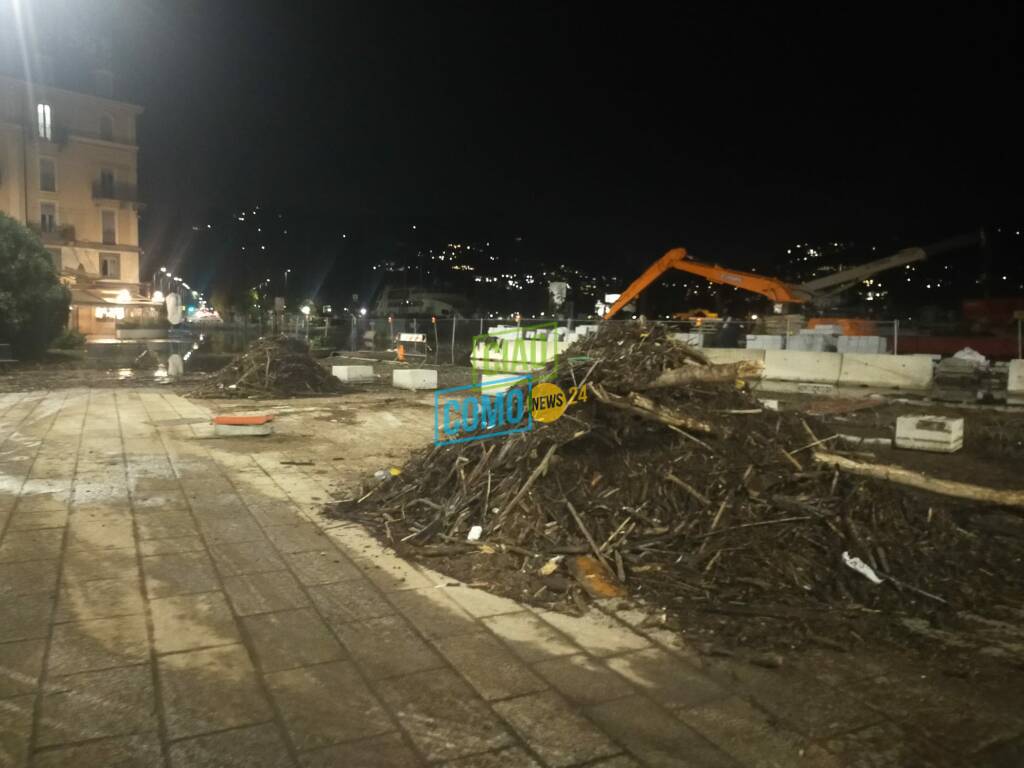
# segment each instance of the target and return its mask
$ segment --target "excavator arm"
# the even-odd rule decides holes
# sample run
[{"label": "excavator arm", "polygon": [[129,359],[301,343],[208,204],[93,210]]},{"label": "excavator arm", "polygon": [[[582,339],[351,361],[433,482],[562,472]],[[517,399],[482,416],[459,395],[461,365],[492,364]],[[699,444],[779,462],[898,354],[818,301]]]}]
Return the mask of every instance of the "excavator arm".
[{"label": "excavator arm", "polygon": [[667,252],[639,276],[620,296],[604,315],[605,320],[611,318],[643,292],[646,288],[668,270],[673,268],[699,276],[711,282],[728,285],[763,295],[775,302],[788,303],[802,303],[810,300],[810,294],[798,287],[775,278],[737,270],[724,268],[714,265],[687,259],[687,251],[683,248],[675,248]]}]

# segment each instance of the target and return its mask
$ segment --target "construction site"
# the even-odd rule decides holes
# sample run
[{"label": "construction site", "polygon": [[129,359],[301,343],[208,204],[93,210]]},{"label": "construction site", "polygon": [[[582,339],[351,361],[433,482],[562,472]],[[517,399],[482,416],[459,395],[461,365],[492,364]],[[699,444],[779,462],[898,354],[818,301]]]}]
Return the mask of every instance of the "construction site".
[{"label": "construction site", "polygon": [[742,346],[715,348],[714,336],[638,319],[584,323],[493,324],[474,341],[468,365],[437,363],[429,343],[409,334],[382,355],[343,351],[315,359],[303,338],[266,337],[216,371],[153,378],[150,363],[117,378],[101,371],[16,370],[3,377],[0,597],[2,765],[46,765],[859,766],[1016,766],[1024,759],[1023,489],[1018,472],[1024,449],[1024,361],[884,352],[833,322],[782,335],[784,349],[748,333]]}]

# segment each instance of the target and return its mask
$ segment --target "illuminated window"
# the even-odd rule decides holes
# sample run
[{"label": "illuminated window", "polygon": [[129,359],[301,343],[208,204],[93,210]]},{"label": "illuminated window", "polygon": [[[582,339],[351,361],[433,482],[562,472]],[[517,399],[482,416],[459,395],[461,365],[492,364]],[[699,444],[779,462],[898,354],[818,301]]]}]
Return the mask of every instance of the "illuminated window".
[{"label": "illuminated window", "polygon": [[104,210],[101,215],[102,227],[102,242],[105,244],[116,244],[116,212],[109,210]]},{"label": "illuminated window", "polygon": [[52,140],[51,106],[47,104],[37,104],[37,116],[39,137],[48,140]]},{"label": "illuminated window", "polygon": [[111,253],[100,253],[99,257],[100,275],[105,278],[112,279],[120,279],[121,274],[120,267],[120,258],[119,254]]},{"label": "illuminated window", "polygon": [[95,317],[98,319],[109,319],[122,320],[125,316],[125,308],[122,306],[97,306],[95,309]]},{"label": "illuminated window", "polygon": [[50,158],[40,158],[39,163],[39,178],[40,190],[46,192],[55,192],[56,181],[55,180],[55,162]]},{"label": "illuminated window", "polygon": [[40,208],[40,227],[42,232],[47,233],[53,233],[56,229],[56,217],[57,213],[55,204],[51,203],[41,203]]}]

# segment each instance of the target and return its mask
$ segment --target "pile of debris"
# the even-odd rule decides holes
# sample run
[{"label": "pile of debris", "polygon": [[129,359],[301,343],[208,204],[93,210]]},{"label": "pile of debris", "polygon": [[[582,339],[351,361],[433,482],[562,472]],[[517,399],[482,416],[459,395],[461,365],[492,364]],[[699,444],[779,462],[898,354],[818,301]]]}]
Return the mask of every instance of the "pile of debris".
[{"label": "pile of debris", "polygon": [[851,621],[862,635],[882,627],[892,615],[933,617],[1020,604],[1024,538],[1004,537],[970,525],[977,507],[965,501],[917,494],[886,483],[842,473],[826,459],[849,452],[817,453],[833,441],[820,424],[797,413],[767,410],[737,379],[752,372],[748,364],[713,366],[698,351],[671,341],[659,327],[609,326],[570,347],[554,379],[564,389],[587,386],[589,397],[570,406],[563,418],[526,433],[478,443],[433,446],[413,458],[398,475],[331,509],[332,516],[362,522],[394,549],[466,581],[518,599],[573,608],[593,598],[627,593],[672,616],[745,616],[725,630],[750,643],[760,630],[787,644],[822,636],[850,638]]},{"label": "pile of debris", "polygon": [[342,390],[342,383],[312,357],[306,344],[301,340],[284,336],[264,338],[254,342],[246,352],[236,357],[226,366],[214,374],[189,395],[194,397],[207,398],[247,398],[287,397],[334,393]]}]

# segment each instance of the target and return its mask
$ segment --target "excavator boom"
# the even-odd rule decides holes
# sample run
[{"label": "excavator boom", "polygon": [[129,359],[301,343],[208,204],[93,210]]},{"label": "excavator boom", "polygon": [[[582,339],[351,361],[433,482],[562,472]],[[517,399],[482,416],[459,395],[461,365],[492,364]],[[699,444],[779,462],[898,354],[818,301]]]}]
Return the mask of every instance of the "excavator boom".
[{"label": "excavator boom", "polygon": [[772,277],[718,266],[688,259],[685,248],[676,248],[668,251],[635,280],[605,314],[603,320],[611,318],[669,269],[673,268],[700,276],[711,282],[728,285],[763,295],[777,303],[825,303],[828,298],[877,273],[923,260],[938,255],[985,243],[985,231],[980,231],[926,246],[905,249],[894,255],[835,273],[797,285]]},{"label": "excavator boom", "polygon": [[741,289],[761,294],[775,302],[792,303],[802,303],[811,300],[811,294],[798,287],[776,278],[738,270],[724,268],[714,265],[687,259],[687,251],[683,248],[677,248],[668,251],[639,276],[620,296],[604,315],[603,319],[610,319],[668,270],[672,268],[700,276],[711,282],[734,286]]}]

